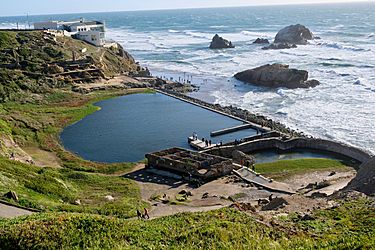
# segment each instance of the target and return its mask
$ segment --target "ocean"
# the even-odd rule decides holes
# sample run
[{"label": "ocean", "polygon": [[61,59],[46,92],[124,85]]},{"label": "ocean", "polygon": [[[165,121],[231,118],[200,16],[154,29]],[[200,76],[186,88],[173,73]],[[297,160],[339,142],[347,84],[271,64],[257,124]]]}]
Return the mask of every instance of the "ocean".
[{"label": "ocean", "polygon": [[[237,106],[269,117],[313,136],[341,141],[375,152],[375,2],[363,3],[314,5],[303,5],[202,9],[100,13],[36,16],[29,16],[29,23],[44,20],[66,20],[79,18],[105,20],[107,27],[107,37],[119,42],[143,65],[148,67],[154,75],[190,79],[196,85],[200,86],[200,91],[191,95],[214,103]],[[232,76],[239,71],[263,65],[269,63],[279,63],[288,64],[292,67],[309,71],[311,78],[321,81],[322,85],[309,89],[272,89],[257,87],[236,81]],[[288,50],[262,50],[261,46],[251,44],[258,37],[272,39],[281,28],[298,23],[305,25],[317,36],[322,39],[312,41],[307,45]],[[208,49],[210,41],[216,33],[233,42],[235,49],[213,51]],[[26,17],[0,17],[0,27],[16,27],[17,21],[21,27],[28,27]]]}]

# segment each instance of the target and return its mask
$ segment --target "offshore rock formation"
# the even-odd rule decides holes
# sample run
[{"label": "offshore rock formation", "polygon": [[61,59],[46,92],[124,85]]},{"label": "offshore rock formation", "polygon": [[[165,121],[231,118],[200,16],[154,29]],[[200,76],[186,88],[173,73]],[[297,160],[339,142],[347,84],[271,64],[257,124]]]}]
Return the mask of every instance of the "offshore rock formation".
[{"label": "offshore rock formation", "polygon": [[314,38],[313,33],[306,27],[302,25],[299,24],[295,25],[287,26],[278,32],[275,38],[274,43],[287,43],[291,44],[304,45],[308,43],[308,40],[313,40]]},{"label": "offshore rock formation", "polygon": [[209,48],[212,49],[220,49],[231,48],[235,48],[235,47],[232,43],[232,42],[225,39],[221,37],[217,34],[213,37],[213,38]]},{"label": "offshore rock formation", "polygon": [[306,27],[302,25],[298,24],[294,25],[288,26],[278,32],[275,38],[274,43],[269,46],[263,48],[261,48],[265,50],[272,49],[286,49],[297,48],[297,45],[306,45],[308,42],[308,40],[313,40],[314,36],[312,32]]},{"label": "offshore rock formation", "polygon": [[270,43],[268,39],[262,38],[258,38],[252,43],[255,44],[269,44]]},{"label": "offshore rock formation", "polygon": [[261,86],[277,88],[281,87],[292,88],[305,88],[314,87],[320,84],[318,80],[308,80],[308,72],[304,70],[292,69],[289,68],[289,65],[277,64],[272,65],[268,64],[263,66],[238,73],[235,76],[235,78],[241,81]]},{"label": "offshore rock formation", "polygon": [[268,50],[273,49],[271,50],[287,49],[297,48],[297,45],[293,44],[285,43],[274,43],[270,45],[262,48],[264,50]]}]

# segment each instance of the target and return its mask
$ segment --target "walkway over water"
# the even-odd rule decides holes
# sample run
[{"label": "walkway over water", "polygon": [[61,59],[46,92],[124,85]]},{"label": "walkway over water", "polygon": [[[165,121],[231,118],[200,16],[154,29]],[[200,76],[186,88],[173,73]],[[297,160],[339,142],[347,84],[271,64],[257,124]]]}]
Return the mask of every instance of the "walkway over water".
[{"label": "walkway over water", "polygon": [[64,146],[69,150],[89,160],[103,162],[132,162],[142,160],[146,153],[158,151],[167,148],[177,147],[190,148],[187,139],[194,131],[202,139],[211,140],[213,145],[223,140],[223,143],[246,137],[256,135],[257,131],[253,129],[244,130],[212,138],[210,136],[211,131],[241,125],[243,122],[208,110],[159,93],[153,94],[135,94],[103,101],[96,104],[102,109],[86,117],[82,120],[68,127],[62,132],[61,137]]}]

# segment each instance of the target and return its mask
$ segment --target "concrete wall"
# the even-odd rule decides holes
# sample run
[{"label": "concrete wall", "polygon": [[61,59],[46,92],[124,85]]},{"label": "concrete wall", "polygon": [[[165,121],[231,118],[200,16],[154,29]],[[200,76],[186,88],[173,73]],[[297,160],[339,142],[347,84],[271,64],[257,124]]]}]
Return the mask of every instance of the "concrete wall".
[{"label": "concrete wall", "polygon": [[206,153],[223,156],[224,157],[231,157],[233,150],[239,150],[246,153],[251,153],[255,151],[274,149],[284,150],[303,149],[311,149],[325,151],[330,153],[334,153],[342,155],[356,160],[362,163],[368,161],[372,157],[371,153],[365,151],[361,149],[344,144],[332,141],[320,139],[298,138],[284,141],[279,138],[271,138],[267,139],[262,139],[249,142],[246,142],[236,146],[225,146],[218,148],[214,148],[204,152]]}]

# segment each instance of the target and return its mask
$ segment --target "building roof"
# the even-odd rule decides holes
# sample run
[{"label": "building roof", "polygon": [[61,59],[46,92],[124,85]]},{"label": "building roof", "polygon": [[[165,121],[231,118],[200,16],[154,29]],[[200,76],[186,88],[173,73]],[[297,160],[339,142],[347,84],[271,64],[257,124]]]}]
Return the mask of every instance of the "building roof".
[{"label": "building roof", "polygon": [[80,22],[73,23],[69,26],[75,26],[90,25],[102,25],[105,23],[98,21],[78,21]]}]

